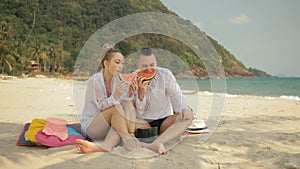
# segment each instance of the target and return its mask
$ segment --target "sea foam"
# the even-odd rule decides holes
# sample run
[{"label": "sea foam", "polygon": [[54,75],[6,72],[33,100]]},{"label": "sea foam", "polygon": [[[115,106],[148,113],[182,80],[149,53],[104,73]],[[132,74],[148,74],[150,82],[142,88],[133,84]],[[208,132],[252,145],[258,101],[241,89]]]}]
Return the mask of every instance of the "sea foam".
[{"label": "sea foam", "polygon": [[295,100],[300,101],[300,98],[297,96],[289,96],[284,95],[280,96],[280,98],[285,99],[291,100]]}]

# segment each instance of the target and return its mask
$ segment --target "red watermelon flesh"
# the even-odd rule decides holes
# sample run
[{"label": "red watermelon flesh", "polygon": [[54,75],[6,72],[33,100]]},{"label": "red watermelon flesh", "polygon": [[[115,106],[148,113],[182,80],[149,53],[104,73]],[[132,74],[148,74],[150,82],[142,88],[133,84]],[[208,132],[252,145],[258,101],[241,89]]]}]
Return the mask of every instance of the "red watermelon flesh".
[{"label": "red watermelon flesh", "polygon": [[131,73],[133,74],[120,74],[120,79],[128,83],[131,83],[133,80],[134,82],[134,80],[137,76],[137,74],[135,73]]},{"label": "red watermelon flesh", "polygon": [[146,68],[145,70],[139,71],[137,74],[137,75],[140,79],[140,77],[146,78],[143,80],[150,80],[154,78],[156,74],[156,69],[152,69],[152,70],[150,73]]}]

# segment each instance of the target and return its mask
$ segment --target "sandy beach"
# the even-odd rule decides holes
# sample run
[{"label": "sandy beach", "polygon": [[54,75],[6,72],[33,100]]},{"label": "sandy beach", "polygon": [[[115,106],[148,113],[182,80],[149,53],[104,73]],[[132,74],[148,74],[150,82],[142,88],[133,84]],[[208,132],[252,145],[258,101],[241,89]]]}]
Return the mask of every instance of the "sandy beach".
[{"label": "sandy beach", "polygon": [[[127,158],[110,153],[104,153],[80,154],[75,148],[75,146],[67,146],[56,148],[34,147],[24,147],[16,146],[16,143],[25,123],[30,122],[35,118],[57,117],[67,120],[69,123],[78,122],[77,116],[74,107],[72,87],[72,80],[66,80],[51,78],[31,78],[21,79],[15,78],[11,80],[0,80],[0,168],[6,169],[11,168],[62,168],[66,169],[81,168],[146,169],[154,168],[179,169],[183,168],[194,169],[202,168],[207,169],[251,169],[300,169],[300,101],[283,99],[279,98],[271,99],[253,96],[246,96],[226,97],[225,109],[218,127],[211,137],[204,143],[198,143],[198,135],[192,135],[186,136],[182,142],[169,151],[167,155],[138,159]],[[201,95],[201,105],[204,113],[210,109],[210,96],[205,95]]]}]

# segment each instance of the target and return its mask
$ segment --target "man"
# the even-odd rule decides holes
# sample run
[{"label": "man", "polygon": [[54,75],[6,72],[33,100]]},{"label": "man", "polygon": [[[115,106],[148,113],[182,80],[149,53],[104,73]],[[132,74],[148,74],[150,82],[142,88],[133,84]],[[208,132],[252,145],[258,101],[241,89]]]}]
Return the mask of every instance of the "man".
[{"label": "man", "polygon": [[147,73],[151,73],[151,72],[156,70],[156,74],[154,78],[145,82],[145,78],[139,78],[137,82],[138,82],[138,90],[135,101],[135,104],[137,112],[137,118],[143,119],[149,123],[139,128],[158,127],[160,135],[155,141],[148,145],[146,147],[160,154],[166,154],[166,150],[163,144],[167,142],[180,136],[184,132],[191,122],[193,118],[193,114],[186,104],[184,97],[176,80],[171,71],[165,68],[157,67],[157,63],[156,58],[151,49],[147,48],[142,50],[138,55],[138,61],[137,66],[140,72],[142,70]]}]

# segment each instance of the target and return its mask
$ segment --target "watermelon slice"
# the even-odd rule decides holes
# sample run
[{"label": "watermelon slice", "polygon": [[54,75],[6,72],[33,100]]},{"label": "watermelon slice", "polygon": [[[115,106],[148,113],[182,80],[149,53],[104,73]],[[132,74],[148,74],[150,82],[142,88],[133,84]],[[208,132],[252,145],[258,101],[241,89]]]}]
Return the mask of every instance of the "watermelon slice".
[{"label": "watermelon slice", "polygon": [[136,79],[137,75],[136,73],[131,73],[133,74],[120,74],[120,79],[128,83],[130,83]]},{"label": "watermelon slice", "polygon": [[157,72],[156,69],[152,69],[152,71],[150,72],[146,71],[148,70],[143,70],[138,72],[137,75],[139,78],[142,77],[146,78],[143,80],[146,81],[150,80],[154,78]]}]

